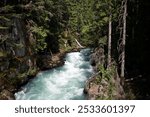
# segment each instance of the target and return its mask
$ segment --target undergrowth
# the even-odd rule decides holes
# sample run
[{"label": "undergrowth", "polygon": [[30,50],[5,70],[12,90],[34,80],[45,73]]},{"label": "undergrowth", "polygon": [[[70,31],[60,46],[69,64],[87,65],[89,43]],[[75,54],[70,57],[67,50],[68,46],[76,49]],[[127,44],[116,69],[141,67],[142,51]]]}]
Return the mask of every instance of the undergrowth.
[{"label": "undergrowth", "polygon": [[114,95],[113,97],[113,93],[115,90],[115,83],[114,85],[113,80],[115,73],[115,66],[113,66],[107,69],[103,67],[105,66],[101,65],[100,65],[98,69],[99,70],[99,74],[96,79],[96,82],[97,84],[102,86],[104,90],[103,95],[101,95],[97,96],[97,100],[108,100],[113,99]]}]

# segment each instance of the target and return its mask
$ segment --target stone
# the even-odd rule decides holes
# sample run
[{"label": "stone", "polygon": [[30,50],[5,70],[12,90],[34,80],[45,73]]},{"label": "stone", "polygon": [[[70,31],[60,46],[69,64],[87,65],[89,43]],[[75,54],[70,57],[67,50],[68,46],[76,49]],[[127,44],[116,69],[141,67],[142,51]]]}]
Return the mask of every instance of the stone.
[{"label": "stone", "polygon": [[0,93],[1,96],[0,97],[3,99],[10,100],[14,100],[15,99],[14,94],[5,89]]}]

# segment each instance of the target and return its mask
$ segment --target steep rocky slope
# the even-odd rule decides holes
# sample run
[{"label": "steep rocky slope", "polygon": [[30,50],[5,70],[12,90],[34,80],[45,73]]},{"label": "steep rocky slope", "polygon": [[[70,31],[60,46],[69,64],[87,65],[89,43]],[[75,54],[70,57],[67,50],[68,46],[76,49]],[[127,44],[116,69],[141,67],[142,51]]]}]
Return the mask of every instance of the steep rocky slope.
[{"label": "steep rocky slope", "polygon": [[122,81],[118,75],[118,70],[117,72],[116,64],[112,64],[110,68],[111,69],[105,69],[105,58],[104,49],[102,48],[96,48],[91,56],[91,64],[93,67],[95,71],[95,73],[92,77],[87,80],[84,91],[84,93],[88,95],[88,99],[92,100],[99,99],[125,99],[125,96]]},{"label": "steep rocky slope", "polygon": [[[39,8],[38,4],[31,4],[31,3],[27,1],[23,4],[17,3],[16,4],[14,0],[13,2],[8,2],[8,4],[6,5],[1,6],[0,11],[0,99],[14,99],[13,93],[22,85],[28,82],[32,77],[36,75],[39,70],[43,70],[58,66],[63,64],[63,60],[62,58],[64,54],[64,51],[60,51],[59,53],[50,46],[44,47],[46,46],[42,45],[40,45],[44,43],[43,39],[49,38],[48,37],[44,31],[47,29],[42,28],[39,26],[42,21],[37,21],[37,19],[40,17],[38,16],[36,18],[35,13],[36,13],[40,12],[38,10],[43,11]],[[54,44],[55,40],[51,39],[52,40],[46,42],[47,45]],[[34,19],[30,17],[34,14],[34,17]],[[52,54],[53,50],[58,54],[53,53]],[[40,18],[44,18],[46,17],[42,16]],[[39,42],[43,40],[43,43]],[[39,5],[42,6],[42,3]],[[53,41],[53,43],[51,42],[50,41]],[[59,50],[59,48],[56,49]],[[31,9],[32,6],[32,11]]]}]

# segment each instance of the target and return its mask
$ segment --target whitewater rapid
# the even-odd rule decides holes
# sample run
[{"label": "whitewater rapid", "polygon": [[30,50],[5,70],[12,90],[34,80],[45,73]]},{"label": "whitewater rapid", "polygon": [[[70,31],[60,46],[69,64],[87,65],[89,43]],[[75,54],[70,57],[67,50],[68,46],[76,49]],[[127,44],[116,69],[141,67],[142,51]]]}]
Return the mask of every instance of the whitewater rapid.
[{"label": "whitewater rapid", "polygon": [[66,54],[65,60],[65,64],[63,66],[49,70],[38,73],[37,76],[26,85],[22,87],[22,90],[16,93],[15,94],[15,98],[18,100],[81,100],[85,99],[85,95],[83,94],[84,84],[85,86],[85,81],[92,75],[93,71],[91,64],[90,66],[89,58],[91,50],[89,49],[84,49],[79,52],[73,52]]}]

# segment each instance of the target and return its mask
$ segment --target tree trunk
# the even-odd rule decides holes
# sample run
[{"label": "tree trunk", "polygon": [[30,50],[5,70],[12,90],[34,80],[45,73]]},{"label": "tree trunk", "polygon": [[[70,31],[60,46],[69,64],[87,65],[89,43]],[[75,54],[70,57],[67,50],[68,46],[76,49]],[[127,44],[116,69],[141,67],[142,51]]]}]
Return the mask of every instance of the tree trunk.
[{"label": "tree trunk", "polygon": [[111,40],[112,36],[111,38],[112,32],[112,15],[110,13],[109,20],[109,27],[108,40],[108,53],[107,64],[107,68],[109,68],[111,63]]},{"label": "tree trunk", "polygon": [[126,37],[126,23],[127,9],[127,0],[125,0],[124,7],[123,20],[123,32],[122,45],[123,50],[122,51],[121,65],[121,77],[124,77],[125,73],[125,51]]},{"label": "tree trunk", "polygon": [[80,48],[84,48],[79,42],[76,38],[75,40],[77,44]]}]

